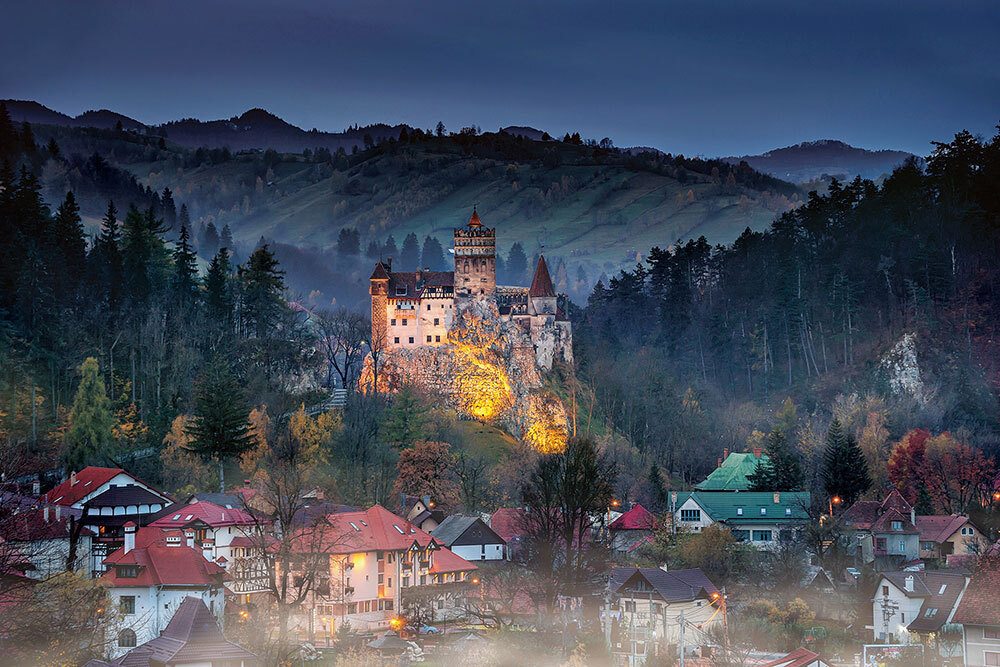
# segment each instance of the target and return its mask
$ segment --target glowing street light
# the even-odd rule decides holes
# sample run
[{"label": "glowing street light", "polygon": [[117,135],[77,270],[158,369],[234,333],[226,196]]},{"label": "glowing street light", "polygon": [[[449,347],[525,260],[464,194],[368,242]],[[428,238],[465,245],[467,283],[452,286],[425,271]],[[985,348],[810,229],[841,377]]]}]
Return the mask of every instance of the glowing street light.
[{"label": "glowing street light", "polygon": [[833,506],[841,504],[841,498],[838,496],[833,496],[829,502],[829,514],[832,520],[834,514],[833,511]]}]

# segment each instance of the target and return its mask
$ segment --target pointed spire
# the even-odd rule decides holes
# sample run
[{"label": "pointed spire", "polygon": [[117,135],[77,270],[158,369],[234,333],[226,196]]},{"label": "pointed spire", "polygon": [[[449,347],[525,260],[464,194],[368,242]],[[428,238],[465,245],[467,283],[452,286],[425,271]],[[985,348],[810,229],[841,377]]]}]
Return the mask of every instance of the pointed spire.
[{"label": "pointed spire", "polygon": [[468,227],[478,228],[483,226],[477,212],[475,205],[474,210],[472,215],[468,223]]},{"label": "pointed spire", "polygon": [[548,271],[544,256],[540,255],[529,291],[530,297],[555,297],[556,293]]}]

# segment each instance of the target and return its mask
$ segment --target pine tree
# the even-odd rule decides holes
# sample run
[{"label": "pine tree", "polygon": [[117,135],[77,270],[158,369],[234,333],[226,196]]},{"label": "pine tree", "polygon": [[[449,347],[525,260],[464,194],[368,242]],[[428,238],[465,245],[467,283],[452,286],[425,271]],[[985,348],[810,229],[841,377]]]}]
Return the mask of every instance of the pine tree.
[{"label": "pine tree", "polygon": [[426,267],[433,271],[440,271],[445,269],[445,263],[443,249],[439,241],[434,237],[430,236],[426,236],[423,244],[420,265]]},{"label": "pine tree", "polygon": [[175,293],[183,302],[192,299],[196,294],[198,270],[197,268],[196,253],[191,249],[189,232],[186,226],[181,226],[178,239],[173,255],[174,272],[172,282]]},{"label": "pine tree", "polygon": [[231,371],[227,360],[220,358],[211,364],[197,386],[195,393],[193,416],[186,432],[191,439],[185,448],[207,459],[215,460],[219,467],[220,492],[224,492],[224,463],[241,455],[254,444],[248,419],[250,407],[245,397],[243,386]]},{"label": "pine tree", "polygon": [[936,514],[930,494],[925,484],[921,484],[920,488],[919,488],[916,500],[913,506],[915,514],[923,516]]},{"label": "pine tree", "polygon": [[160,201],[164,222],[167,228],[173,229],[177,221],[177,212],[171,190],[165,186],[160,196]]},{"label": "pine tree", "polygon": [[66,466],[73,470],[79,469],[90,463],[105,463],[109,460],[114,418],[110,401],[107,397],[104,384],[100,377],[98,363],[94,357],[88,357],[79,368],[81,376],[69,418],[69,426],[66,436],[67,450],[65,456]]},{"label": "pine tree", "polygon": [[63,202],[57,210],[52,227],[54,244],[58,248],[60,255],[60,269],[68,279],[75,282],[81,279],[84,272],[86,260],[86,246],[84,238],[84,232],[80,215],[80,209],[75,199],[73,191],[68,191]]},{"label": "pine tree", "polygon": [[838,496],[848,507],[872,486],[864,455],[853,436],[844,433],[839,421],[834,419],[828,431],[823,456],[823,484],[829,498]]},{"label": "pine tree", "polygon": [[93,251],[96,255],[99,266],[98,275],[101,282],[101,289],[105,290],[108,305],[112,311],[116,311],[121,300],[121,290],[123,278],[123,270],[120,245],[121,237],[116,208],[113,201],[109,201],[107,211],[102,221],[101,229]]},{"label": "pine tree", "polygon": [[405,238],[400,252],[399,261],[399,270],[408,271],[419,269],[420,259],[420,246],[416,234],[411,232]]},{"label": "pine tree", "polygon": [[668,505],[668,493],[666,488],[658,465],[651,462],[648,476],[650,511],[657,513],[666,509]]},{"label": "pine tree", "polygon": [[375,260],[379,259],[381,253],[381,249],[377,241],[371,240],[366,249],[366,256],[371,259]]},{"label": "pine tree", "polygon": [[519,242],[515,242],[512,246],[508,254],[506,265],[507,275],[507,281],[513,284],[520,284],[527,279],[527,272],[528,268],[527,259],[522,246]]},{"label": "pine tree", "polygon": [[747,477],[751,491],[796,491],[801,489],[803,484],[803,477],[798,457],[789,445],[787,438],[781,430],[774,430],[768,437],[766,450],[768,455],[766,460],[762,459],[758,462],[754,471]]},{"label": "pine tree", "polygon": [[204,229],[203,235],[200,241],[199,249],[204,256],[212,256],[217,252],[220,246],[220,241],[218,231],[214,223],[209,221]]},{"label": "pine tree", "polygon": [[235,244],[230,226],[227,223],[223,228],[220,234],[220,248],[227,248],[231,253],[235,251]]},{"label": "pine tree", "polygon": [[227,249],[220,249],[218,253],[214,256],[208,270],[205,280],[207,311],[208,320],[218,330],[224,333],[232,332],[233,300],[231,281],[232,268]]},{"label": "pine tree", "polygon": [[283,296],[285,286],[284,279],[284,271],[280,270],[278,262],[266,244],[255,251],[239,271],[242,305],[243,330],[247,333],[252,333],[258,340],[267,338],[287,305]]},{"label": "pine tree", "polygon": [[382,258],[387,259],[395,257],[399,258],[399,252],[394,237],[390,235],[382,249]]}]

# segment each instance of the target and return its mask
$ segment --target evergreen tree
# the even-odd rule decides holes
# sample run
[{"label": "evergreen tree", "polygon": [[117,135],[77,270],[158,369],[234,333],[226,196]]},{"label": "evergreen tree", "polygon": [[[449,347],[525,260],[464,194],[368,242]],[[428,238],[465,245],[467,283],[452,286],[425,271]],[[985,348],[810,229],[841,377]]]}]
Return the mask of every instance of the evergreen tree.
[{"label": "evergreen tree", "polygon": [[421,254],[420,266],[427,267],[433,271],[438,271],[445,270],[446,266],[442,247],[439,241],[434,237],[428,235],[425,238]]},{"label": "evergreen tree", "polygon": [[79,368],[81,376],[69,418],[69,427],[65,437],[67,449],[65,456],[65,463],[70,470],[77,470],[91,463],[107,463],[110,459],[114,418],[110,401],[106,395],[105,386],[100,377],[98,363],[94,357],[88,357]]},{"label": "evergreen tree", "polygon": [[200,241],[199,249],[204,256],[213,256],[218,250],[220,246],[220,240],[217,228],[212,221],[207,223],[204,229],[203,235]]},{"label": "evergreen tree", "polygon": [[215,327],[225,333],[231,331],[233,315],[233,298],[231,284],[232,267],[229,258],[228,250],[223,248],[214,256],[210,265],[205,279],[207,314],[209,322]]},{"label": "evergreen tree", "polygon": [[84,232],[80,215],[80,209],[76,201],[73,191],[68,191],[63,202],[57,210],[52,226],[54,243],[60,254],[60,269],[68,279],[75,282],[80,280],[83,276],[86,260],[86,246],[84,238]]},{"label": "evergreen tree", "polygon": [[280,270],[278,262],[266,244],[255,251],[239,271],[241,291],[241,314],[244,332],[252,335],[259,339],[267,338],[287,307],[283,295],[285,286],[284,279],[284,271]]},{"label": "evergreen tree", "polygon": [[823,456],[823,484],[828,497],[839,496],[846,506],[850,506],[864,494],[871,486],[871,479],[868,472],[866,458],[851,434],[845,434],[839,421],[834,419],[828,431]]},{"label": "evergreen tree", "polygon": [[177,221],[177,212],[171,190],[165,186],[160,196],[161,211],[162,211],[164,223],[168,229],[173,229]]},{"label": "evergreen tree", "polygon": [[527,258],[522,246],[519,242],[515,242],[509,251],[506,263],[507,279],[505,282],[512,284],[520,284],[527,280],[527,273],[528,269]]},{"label": "evergreen tree", "polygon": [[224,466],[226,462],[241,455],[254,444],[248,417],[251,409],[245,397],[243,385],[230,370],[230,363],[220,357],[210,365],[198,384],[195,392],[193,416],[186,432],[190,439],[185,448],[205,459],[215,460],[219,467],[220,492],[224,492]]},{"label": "evergreen tree", "polygon": [[377,241],[373,240],[369,242],[366,251],[366,256],[373,260],[378,260],[381,253],[381,249]]},{"label": "evergreen tree", "polygon": [[394,397],[386,418],[385,429],[386,442],[400,448],[410,447],[414,442],[426,439],[428,434],[426,428],[428,417],[429,408],[423,399],[412,386],[406,385],[401,388]]},{"label": "evergreen tree", "polygon": [[651,462],[648,475],[650,511],[654,513],[658,513],[668,508],[668,493],[666,488],[658,465]]},{"label": "evergreen tree", "polygon": [[353,256],[359,254],[360,250],[360,236],[357,230],[350,229],[345,227],[341,229],[338,235],[337,246],[337,253],[343,256]]},{"label": "evergreen tree", "polygon": [[109,201],[107,210],[102,222],[101,229],[92,253],[96,253],[99,278],[101,282],[101,289],[105,291],[107,302],[112,311],[116,311],[121,300],[121,290],[123,278],[123,270],[120,245],[121,237],[116,208],[113,201]]},{"label": "evergreen tree", "polygon": [[394,237],[390,235],[387,240],[381,251],[383,259],[396,258],[398,259],[399,253]]},{"label": "evergreen tree", "polygon": [[165,286],[169,262],[169,254],[160,235],[163,229],[152,208],[143,213],[131,205],[122,226],[122,258],[123,278],[126,290],[134,303],[143,303],[152,294],[157,293]]},{"label": "evergreen tree", "polygon": [[921,484],[917,496],[916,500],[913,506],[915,514],[923,516],[931,515],[935,514],[935,509],[929,492],[925,484]]},{"label": "evergreen tree", "polygon": [[796,491],[801,490],[803,483],[803,477],[798,457],[789,444],[786,435],[780,430],[774,430],[768,437],[766,450],[768,455],[768,460],[762,459],[758,461],[754,471],[747,477],[751,491]]},{"label": "evergreen tree", "polygon": [[227,248],[231,253],[235,251],[235,244],[230,226],[225,224],[220,235],[220,248]]},{"label": "evergreen tree", "polygon": [[411,232],[405,238],[399,256],[399,270],[410,271],[420,268],[420,246],[416,234]]},{"label": "evergreen tree", "polygon": [[47,151],[52,159],[58,159],[60,156],[60,149],[54,137],[49,140],[47,147]]},{"label": "evergreen tree", "polygon": [[198,272],[196,254],[190,246],[190,237],[187,227],[182,225],[179,232],[178,240],[175,246],[173,257],[174,271],[172,283],[176,295],[183,301],[191,300],[196,295]]}]

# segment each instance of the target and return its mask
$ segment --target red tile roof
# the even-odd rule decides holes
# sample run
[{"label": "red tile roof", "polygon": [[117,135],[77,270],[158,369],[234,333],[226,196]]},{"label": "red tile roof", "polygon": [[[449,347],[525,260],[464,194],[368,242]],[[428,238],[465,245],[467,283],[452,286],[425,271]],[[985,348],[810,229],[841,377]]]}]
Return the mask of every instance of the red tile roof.
[{"label": "red tile roof", "polygon": [[529,291],[530,297],[555,297],[556,295],[547,267],[544,256],[540,255]]},{"label": "red tile roof", "polygon": [[1000,591],[1000,556],[992,556],[981,559],[979,568],[973,575],[958,606],[952,622],[971,625],[1000,626],[1000,595],[996,592]]},{"label": "red tile roof", "polygon": [[916,516],[916,527],[920,532],[920,540],[938,543],[946,541],[968,522],[968,516],[954,515],[930,516]]},{"label": "red tile roof", "polygon": [[[157,585],[174,585],[207,586],[221,584],[228,576],[222,567],[205,559],[202,553],[184,545],[176,546],[166,546],[158,544],[151,544],[147,546],[138,546],[127,553],[119,548],[103,560],[109,567],[102,577],[102,582],[109,586],[142,587]],[[138,577],[118,577],[115,565],[140,565]]]},{"label": "red tile roof", "polygon": [[389,280],[389,275],[382,261],[377,262],[374,270],[369,280]]},{"label": "red tile roof", "polygon": [[502,538],[505,542],[509,542],[524,533],[523,527],[526,514],[524,510],[520,508],[502,508],[495,511],[492,515],[489,522],[490,528]]},{"label": "red tile roof", "polygon": [[191,504],[177,504],[171,507],[170,512],[148,525],[153,527],[166,528],[183,528],[188,525],[199,521],[213,528],[229,526],[244,526],[257,524],[257,520],[250,514],[240,509],[223,507],[207,501],[199,501]]},{"label": "red tile roof", "polygon": [[[0,536],[9,541],[29,541],[51,539],[69,538],[70,523],[68,518],[64,513],[57,522],[55,518],[55,508],[49,508],[48,521],[45,520],[45,513],[43,508],[34,508],[16,513],[0,524]],[[83,527],[80,536],[91,536],[95,534],[89,528]]]},{"label": "red tile roof", "polygon": [[475,208],[472,214],[468,223],[466,224],[470,227],[481,227],[482,225],[481,221]]},{"label": "red tile roof", "polygon": [[758,667],[805,667],[820,659],[819,655],[805,648],[799,648],[785,656],[776,660],[760,664]]},{"label": "red tile roof", "polygon": [[614,520],[608,527],[612,530],[651,530],[655,528],[656,524],[656,517],[638,503],[634,507]]},{"label": "red tile roof", "polygon": [[[905,515],[895,509],[890,509],[880,516],[876,522],[870,528],[872,533],[912,534],[920,532],[910,521],[909,515]],[[902,530],[892,530],[892,521],[899,521],[902,525]]]},{"label": "red tile roof", "polygon": [[477,566],[456,554],[447,548],[443,547],[432,554],[433,566],[428,572],[434,574],[477,570]]},{"label": "red tile roof", "polygon": [[73,505],[84,497],[93,492],[119,474],[126,472],[119,468],[107,468],[90,466],[76,473],[75,484],[72,476],[68,479],[51,490],[46,494],[46,498],[52,503],[67,506]]}]

